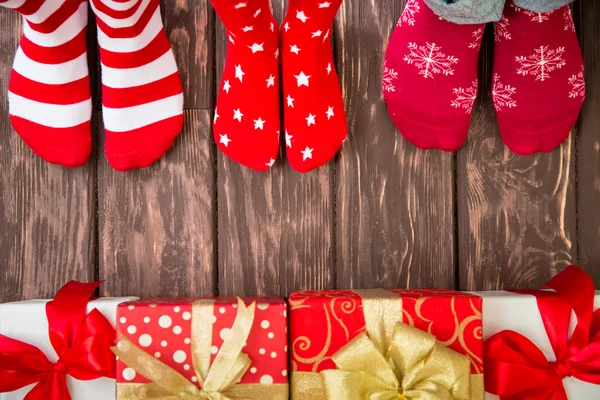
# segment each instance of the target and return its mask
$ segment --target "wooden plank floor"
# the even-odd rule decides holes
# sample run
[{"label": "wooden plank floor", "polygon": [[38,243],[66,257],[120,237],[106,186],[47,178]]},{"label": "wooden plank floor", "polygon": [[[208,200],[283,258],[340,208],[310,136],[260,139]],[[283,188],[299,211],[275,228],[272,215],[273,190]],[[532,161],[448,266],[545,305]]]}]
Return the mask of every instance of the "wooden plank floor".
[{"label": "wooden plank floor", "polygon": [[[73,170],[50,165],[35,157],[9,126],[6,94],[12,62],[21,34],[21,20],[10,10],[0,9],[0,207],[0,302],[51,296],[68,279],[107,279],[102,295],[178,296],[193,295],[285,295],[296,289],[392,287],[454,288],[463,290],[537,287],[563,266],[576,262],[588,271],[600,287],[600,1],[580,0],[572,5],[586,65],[587,100],[572,138],[552,153],[519,158],[507,150],[500,139],[490,97],[490,75],[493,45],[488,26],[480,61],[481,87],[466,145],[457,154],[418,150],[397,133],[382,98],[380,81],[384,51],[403,7],[403,1],[344,0],[334,26],[334,50],[347,112],[350,138],[334,160],[318,170],[303,176],[293,171],[282,156],[268,173],[255,173],[238,165],[217,151],[211,135],[211,120],[227,45],[223,27],[206,0],[163,1],[165,26],[177,58],[185,90],[186,126],[172,149],[157,164],[143,171],[116,173],[105,161],[95,31],[91,18],[89,55],[95,100],[93,157],[86,166]],[[273,13],[280,22],[286,9],[285,0],[272,0]]]}]

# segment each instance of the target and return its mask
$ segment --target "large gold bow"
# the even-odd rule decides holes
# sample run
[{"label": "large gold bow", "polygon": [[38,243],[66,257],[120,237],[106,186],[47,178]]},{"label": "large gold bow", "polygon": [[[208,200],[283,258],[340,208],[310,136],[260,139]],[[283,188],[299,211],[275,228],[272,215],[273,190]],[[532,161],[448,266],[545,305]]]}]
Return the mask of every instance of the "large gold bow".
[{"label": "large gold bow", "polygon": [[302,400],[314,399],[329,400],[468,400],[472,398],[470,363],[469,358],[450,349],[439,343],[433,335],[402,323],[402,298],[393,293],[383,290],[367,290],[359,292],[361,296],[366,326],[366,331],[357,336],[332,356],[338,370],[324,370],[320,374],[295,372],[292,379],[294,396]]},{"label": "large gold bow", "polygon": [[112,348],[119,360],[153,383],[147,384],[117,384],[118,400],[141,400],[145,399],[162,400],[260,400],[265,399],[284,400],[288,398],[286,384],[238,384],[253,362],[242,350],[250,333],[255,315],[255,302],[248,306],[238,297],[237,315],[228,335],[211,366],[212,331],[215,301],[211,299],[203,299],[194,302],[192,306],[191,353],[193,366],[200,388],[170,367],[144,351],[121,335],[118,346]]}]

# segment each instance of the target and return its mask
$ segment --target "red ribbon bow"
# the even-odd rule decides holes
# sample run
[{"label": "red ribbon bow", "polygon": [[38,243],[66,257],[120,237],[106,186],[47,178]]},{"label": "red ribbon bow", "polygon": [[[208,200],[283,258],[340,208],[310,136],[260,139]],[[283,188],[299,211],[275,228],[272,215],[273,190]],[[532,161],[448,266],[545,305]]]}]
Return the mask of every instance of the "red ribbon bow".
[{"label": "red ribbon bow", "polygon": [[[485,385],[486,391],[500,396],[501,400],[568,400],[562,381],[566,377],[571,376],[583,381],[600,385],[600,310],[593,312],[595,289],[591,278],[582,270],[575,266],[570,266],[553,278],[544,287],[552,288],[556,292],[539,290],[518,292],[535,295],[544,326],[556,358],[556,362],[549,362],[540,349],[527,338],[516,332],[507,330],[496,333],[484,343],[485,359]],[[568,337],[572,309],[577,317],[577,324],[571,338]]]},{"label": "red ribbon bow", "polygon": [[66,380],[67,374],[78,380],[92,380],[103,377],[115,378],[115,358],[110,348],[114,343],[116,336],[115,330],[105,316],[95,309],[86,315],[86,309],[90,297],[101,282],[85,283],[70,281],[60,289],[53,300],[47,303],[46,311],[49,327],[49,339],[60,360],[53,364],[40,349],[24,342],[0,335],[0,393],[14,391],[30,384],[37,383],[25,397],[25,400],[70,400],[71,396],[68,390]]}]

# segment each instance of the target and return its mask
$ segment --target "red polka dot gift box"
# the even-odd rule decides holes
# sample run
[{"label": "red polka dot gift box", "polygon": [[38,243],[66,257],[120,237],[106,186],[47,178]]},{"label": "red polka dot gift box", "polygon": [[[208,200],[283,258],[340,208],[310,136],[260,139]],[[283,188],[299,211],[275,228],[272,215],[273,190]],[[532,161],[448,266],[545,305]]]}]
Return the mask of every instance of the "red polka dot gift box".
[{"label": "red polka dot gift box", "polygon": [[120,304],[117,312],[118,343],[113,349],[117,357],[117,399],[124,400],[161,398],[210,399],[284,400],[288,398],[287,307],[283,298],[252,297],[246,298],[221,297],[217,298],[148,299]]},{"label": "red polka dot gift box", "polygon": [[476,295],[446,290],[394,290],[374,289],[367,290],[304,291],[292,293],[288,301],[290,313],[291,379],[291,395],[294,400],[358,400],[357,393],[368,394],[374,399],[425,399],[484,400],[483,383],[482,298]]}]

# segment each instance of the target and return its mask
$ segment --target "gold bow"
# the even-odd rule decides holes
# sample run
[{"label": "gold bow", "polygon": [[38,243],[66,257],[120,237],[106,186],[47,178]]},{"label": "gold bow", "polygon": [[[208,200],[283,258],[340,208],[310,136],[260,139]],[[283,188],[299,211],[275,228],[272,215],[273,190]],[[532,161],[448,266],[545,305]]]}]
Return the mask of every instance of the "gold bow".
[{"label": "gold bow", "polygon": [[283,400],[287,399],[287,384],[238,384],[253,362],[242,350],[250,333],[254,319],[256,303],[246,306],[242,300],[238,298],[237,316],[229,333],[211,366],[212,332],[215,300],[211,299],[203,299],[194,302],[192,306],[191,350],[193,367],[201,389],[178,372],[136,346],[121,335],[118,346],[112,348],[119,360],[152,382],[148,384],[117,384],[118,400],[140,400],[144,399],[163,400],[253,400],[272,399]]},{"label": "gold bow", "polygon": [[401,319],[403,311],[402,298],[391,292],[383,290],[365,290],[360,292],[365,320],[366,331],[357,336],[331,357],[339,369],[321,371],[320,374],[295,372],[292,379],[293,393],[298,399],[359,400],[467,400],[472,398],[470,363],[469,358],[450,349],[439,343],[433,335],[402,323]]}]

